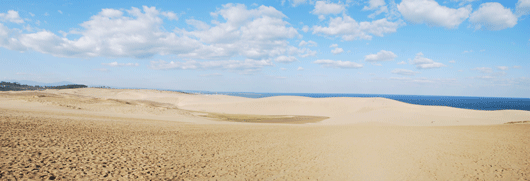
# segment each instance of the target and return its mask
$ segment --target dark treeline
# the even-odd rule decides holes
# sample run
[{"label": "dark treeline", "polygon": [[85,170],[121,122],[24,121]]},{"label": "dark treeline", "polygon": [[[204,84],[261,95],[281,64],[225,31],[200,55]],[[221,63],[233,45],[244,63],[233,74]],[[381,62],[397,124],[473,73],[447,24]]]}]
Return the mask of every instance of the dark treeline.
[{"label": "dark treeline", "polygon": [[87,88],[88,86],[80,84],[73,84],[57,86],[39,86],[37,85],[33,86],[22,84],[20,84],[16,82],[10,83],[12,82],[6,82],[2,81],[1,83],[0,81],[0,91],[15,91],[32,90],[36,90],[55,89],[66,89],[83,88]]}]

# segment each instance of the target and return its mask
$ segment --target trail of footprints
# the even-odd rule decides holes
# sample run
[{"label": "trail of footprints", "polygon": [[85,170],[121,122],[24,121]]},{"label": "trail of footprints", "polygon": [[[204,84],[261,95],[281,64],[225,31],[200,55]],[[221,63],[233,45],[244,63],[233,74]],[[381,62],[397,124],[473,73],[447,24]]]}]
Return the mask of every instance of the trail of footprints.
[{"label": "trail of footprints", "polygon": [[[244,129],[237,131],[231,128],[223,129],[212,129],[206,132],[204,127],[196,128],[192,125],[187,125],[171,122],[121,120],[94,121],[89,119],[72,120],[68,119],[53,119],[0,109],[0,130],[5,130],[0,133],[0,180],[17,180],[21,179],[54,180],[100,179],[107,180],[152,179],[158,180],[163,179],[179,180],[198,179],[220,179],[263,178],[290,167],[288,163],[296,163],[297,156],[288,156],[289,152],[293,152],[300,149],[287,150],[283,153],[271,154],[280,144],[267,144],[270,146],[261,148],[254,146],[263,140],[259,137],[245,137],[253,133],[252,129]],[[186,131],[180,131],[181,126],[186,126]],[[258,169],[272,171],[268,172],[257,171]],[[273,165],[269,159],[276,159]],[[270,156],[265,152],[271,152]],[[258,157],[263,155],[268,157]]]}]

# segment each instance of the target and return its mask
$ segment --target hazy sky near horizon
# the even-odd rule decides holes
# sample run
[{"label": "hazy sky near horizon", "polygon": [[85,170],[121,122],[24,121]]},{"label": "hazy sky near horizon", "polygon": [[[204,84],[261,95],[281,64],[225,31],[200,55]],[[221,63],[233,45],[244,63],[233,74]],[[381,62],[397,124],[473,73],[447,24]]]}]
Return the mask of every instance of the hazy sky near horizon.
[{"label": "hazy sky near horizon", "polygon": [[340,93],[397,94],[476,96],[515,97],[530,97],[530,0],[506,1],[466,0],[376,0],[324,1],[290,0],[264,1],[210,1],[206,3],[191,1],[17,1],[5,0],[0,8],[0,80],[28,80],[42,82],[68,81],[90,85],[187,90],[261,92]]}]

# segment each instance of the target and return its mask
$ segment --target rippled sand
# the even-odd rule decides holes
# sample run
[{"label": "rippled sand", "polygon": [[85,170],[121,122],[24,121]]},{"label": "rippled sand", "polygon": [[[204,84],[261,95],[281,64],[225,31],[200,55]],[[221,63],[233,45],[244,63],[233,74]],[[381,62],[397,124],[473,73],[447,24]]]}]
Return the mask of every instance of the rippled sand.
[{"label": "rippled sand", "polygon": [[[217,115],[242,113],[231,110],[213,110],[221,104],[250,104],[247,99],[234,98],[227,102],[225,97],[211,97],[211,103],[205,98],[167,92],[147,91],[90,89],[61,91],[0,93],[0,164],[0,180],[30,179],[85,180],[99,179],[110,180],[153,179],[195,180],[400,180],[528,180],[530,176],[530,124],[524,124],[526,112],[514,111],[495,112],[493,116],[505,114],[504,122],[514,122],[519,124],[457,125],[444,125],[441,118],[435,118],[438,123],[429,121],[411,120],[405,124],[384,122],[355,121],[378,107],[372,104],[370,108],[360,106],[359,110],[368,111],[350,116],[351,122],[347,124],[338,113],[328,114],[330,118],[317,123],[301,124],[242,123],[203,116],[200,111],[213,112]],[[483,117],[474,117],[472,112],[467,115],[472,121],[480,121]],[[276,115],[301,115],[284,111]],[[259,116],[270,115],[270,110],[263,110]],[[292,98],[288,104],[295,104],[298,98]],[[245,118],[258,112],[248,111]],[[325,116],[316,111],[312,116]],[[258,102],[258,106],[268,106]],[[392,101],[384,104],[396,104]],[[463,117],[457,113],[454,117]],[[302,106],[313,106],[309,103]]]}]

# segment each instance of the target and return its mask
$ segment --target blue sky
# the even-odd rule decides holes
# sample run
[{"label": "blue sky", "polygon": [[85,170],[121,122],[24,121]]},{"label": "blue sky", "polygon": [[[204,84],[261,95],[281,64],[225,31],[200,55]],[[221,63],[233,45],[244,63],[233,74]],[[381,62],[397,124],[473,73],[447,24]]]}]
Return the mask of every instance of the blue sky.
[{"label": "blue sky", "polygon": [[27,80],[45,82],[67,81],[91,85],[187,90],[262,92],[341,93],[440,95],[514,97],[530,97],[530,0],[506,1],[462,0],[448,0],[442,1],[424,0],[309,1],[305,0],[265,1],[210,1],[206,4],[192,1],[93,1],[87,2],[62,0],[58,1],[3,1],[0,10],[0,80]]}]

